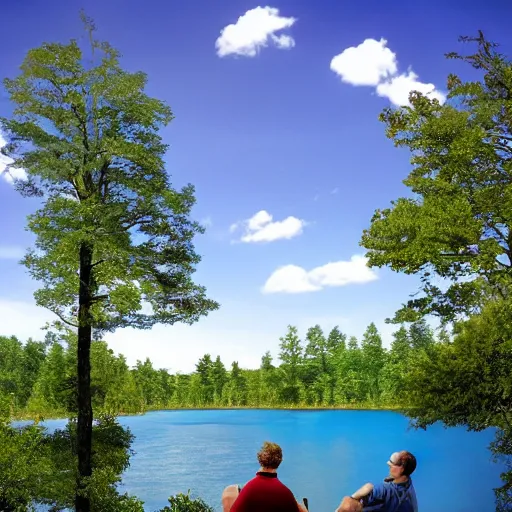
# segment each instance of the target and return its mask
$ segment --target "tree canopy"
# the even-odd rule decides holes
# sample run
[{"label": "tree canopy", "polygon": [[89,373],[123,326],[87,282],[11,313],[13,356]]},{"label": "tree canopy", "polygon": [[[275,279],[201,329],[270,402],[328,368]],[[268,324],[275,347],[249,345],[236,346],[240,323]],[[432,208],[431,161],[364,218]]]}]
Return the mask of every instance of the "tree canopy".
[{"label": "tree canopy", "polygon": [[423,296],[409,301],[395,316],[397,322],[413,320],[424,314],[435,314],[448,321],[479,311],[486,300],[492,297],[506,295],[510,285],[512,273],[512,248],[510,238],[512,213],[512,63],[480,34],[475,38],[462,38],[464,42],[477,44],[477,53],[466,57],[452,52],[448,57],[466,62],[484,74],[481,81],[465,82],[453,74],[448,77],[448,101],[444,104],[415,92],[411,93],[410,105],[397,109],[385,109],[380,118],[386,125],[386,134],[397,146],[410,148],[413,169],[403,183],[411,190],[411,196],[392,201],[391,207],[377,210],[368,229],[364,231],[361,243],[368,251],[369,266],[388,266],[396,271],[421,276]]},{"label": "tree canopy", "polygon": [[43,285],[35,294],[37,304],[49,309],[58,317],[55,327],[77,329],[77,350],[76,399],[78,418],[76,442],[79,470],[75,507],[78,512],[90,512],[87,480],[92,477],[92,411],[90,381],[90,351],[92,337],[120,327],[149,328],[156,323],[194,322],[219,305],[206,297],[206,290],[193,282],[192,275],[200,258],[193,248],[193,237],[204,229],[190,217],[195,191],[190,184],[179,190],[173,188],[163,160],[167,146],[157,132],[173,118],[171,110],[165,103],[146,94],[147,76],[142,72],[130,73],[121,68],[119,52],[106,43],[94,40],[94,24],[82,15],[91,45],[87,53],[74,39],[67,44],[47,43],[29,51],[22,64],[19,76],[4,81],[9,98],[15,107],[12,117],[0,119],[0,124],[9,142],[1,151],[13,161],[8,167],[26,170],[27,180],[17,180],[16,186],[23,195],[42,198],[42,207],[28,218],[28,227],[36,236],[35,247],[23,260],[31,275]]}]

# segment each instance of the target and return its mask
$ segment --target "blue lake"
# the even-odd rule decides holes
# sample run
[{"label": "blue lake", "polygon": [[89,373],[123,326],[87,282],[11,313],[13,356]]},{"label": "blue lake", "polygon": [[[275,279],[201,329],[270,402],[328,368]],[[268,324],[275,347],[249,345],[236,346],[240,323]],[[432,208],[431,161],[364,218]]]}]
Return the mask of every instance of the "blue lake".
[{"label": "blue lake", "polygon": [[[280,478],[299,498],[308,497],[311,512],[333,512],[343,495],[350,494],[366,482],[380,482],[387,474],[387,461],[392,452],[405,449],[417,455],[418,467],[413,477],[417,493],[420,512],[466,512],[470,510],[490,512],[495,510],[493,488],[500,484],[501,467],[492,463],[487,447],[495,432],[470,433],[461,428],[446,429],[437,425],[425,431],[410,430],[408,420],[398,413],[381,411],[293,411],[271,410],[222,410],[194,411],[154,411],[143,416],[120,418],[121,423],[129,427],[136,438],[133,448],[136,452],[124,477],[122,489],[144,500],[147,512],[156,510],[164,506],[169,495],[190,490],[216,508],[220,510],[220,495],[225,486],[232,483],[246,483],[258,469],[256,454],[264,439],[276,442],[283,447],[283,462],[278,472]],[[47,421],[47,426],[52,430],[63,425],[64,420]]]}]

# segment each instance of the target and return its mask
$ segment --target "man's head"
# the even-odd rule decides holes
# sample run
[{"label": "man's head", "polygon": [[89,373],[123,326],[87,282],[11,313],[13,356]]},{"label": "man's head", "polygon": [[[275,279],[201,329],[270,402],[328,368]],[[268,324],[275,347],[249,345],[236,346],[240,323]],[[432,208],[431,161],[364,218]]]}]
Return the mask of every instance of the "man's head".
[{"label": "man's head", "polygon": [[408,477],[413,473],[416,468],[417,463],[414,455],[406,451],[394,452],[387,463],[390,468],[390,474],[394,479],[399,478],[403,476]]},{"label": "man's head", "polygon": [[275,443],[265,441],[262,447],[257,455],[258,461],[261,467],[267,469],[277,469],[282,461],[282,450],[280,446]]}]

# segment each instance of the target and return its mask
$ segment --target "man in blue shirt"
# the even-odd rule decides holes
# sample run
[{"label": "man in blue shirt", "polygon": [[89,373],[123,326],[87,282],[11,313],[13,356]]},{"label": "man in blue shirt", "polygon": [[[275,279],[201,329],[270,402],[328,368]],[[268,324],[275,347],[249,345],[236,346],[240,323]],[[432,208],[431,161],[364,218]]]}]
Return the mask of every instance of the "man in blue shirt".
[{"label": "man in blue shirt", "polygon": [[[366,484],[357,491],[349,498],[346,497],[338,509],[339,512],[358,512],[362,511],[367,512],[418,512],[418,507],[416,495],[412,481],[410,476],[416,468],[416,458],[410,453],[406,451],[394,452],[387,463],[390,469],[390,476],[385,479],[383,483],[375,485],[370,483]],[[353,507],[350,506],[351,499]]]}]

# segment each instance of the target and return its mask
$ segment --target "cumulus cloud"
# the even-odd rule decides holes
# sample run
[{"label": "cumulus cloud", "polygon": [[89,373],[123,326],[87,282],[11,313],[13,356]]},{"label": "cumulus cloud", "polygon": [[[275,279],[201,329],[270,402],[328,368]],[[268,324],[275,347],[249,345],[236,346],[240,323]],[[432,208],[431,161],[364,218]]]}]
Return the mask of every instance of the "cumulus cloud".
[{"label": "cumulus cloud", "polygon": [[397,66],[396,55],[390,49],[386,47],[387,42],[384,38],[379,41],[372,39],[367,39],[356,47],[350,47],[346,49],[340,54],[335,56],[332,60],[330,65],[331,69],[341,77],[342,81],[357,86],[376,86],[384,78],[394,75],[397,71]]},{"label": "cumulus cloud", "polygon": [[282,239],[290,239],[301,234],[306,223],[305,221],[294,216],[290,216],[280,221],[274,221],[272,215],[265,210],[261,210],[247,220],[237,223],[231,225],[230,230],[233,233],[240,229],[244,231],[239,241],[247,243],[270,242]]},{"label": "cumulus cloud", "polygon": [[228,25],[221,30],[221,34],[215,44],[218,57],[224,57],[231,54],[252,57],[256,56],[260,49],[267,46],[272,42],[278,49],[287,49],[291,48],[295,45],[295,41],[291,36],[283,34],[277,35],[276,32],[289,28],[297,21],[292,17],[283,17],[279,15],[279,9],[267,6],[263,7],[259,6],[250,10],[243,15],[239,17],[236,23]]},{"label": "cumulus cloud", "polygon": [[436,88],[434,84],[418,81],[419,76],[410,69],[405,73],[398,73],[397,59],[396,54],[387,47],[387,41],[383,39],[378,40],[372,39],[367,39],[355,47],[349,47],[331,60],[330,68],[340,77],[343,82],[356,86],[371,86],[376,88],[376,92],[379,96],[388,98],[391,103],[397,106],[404,106],[409,104],[409,92],[418,91],[432,98],[438,99],[442,103],[446,100],[446,96]]},{"label": "cumulus cloud", "polygon": [[417,91],[422,93],[433,99],[437,99],[442,104],[446,99],[445,95],[435,88],[435,85],[431,83],[425,83],[418,81],[418,76],[412,71],[391,78],[391,80],[383,82],[377,85],[376,90],[377,94],[382,97],[387,97],[396,106],[408,105],[409,101],[409,93],[412,91]]},{"label": "cumulus cloud", "polygon": [[364,256],[355,255],[348,261],[343,261],[331,262],[308,271],[299,266],[290,264],[280,267],[273,272],[266,282],[262,290],[265,293],[303,293],[317,291],[327,287],[339,287],[351,284],[361,284],[373,281],[377,279],[377,275],[372,269],[367,266],[367,260]]},{"label": "cumulus cloud", "polygon": [[[0,175],[2,175],[6,181],[12,184],[16,179],[20,179],[25,180],[27,177],[26,173],[24,169],[10,168],[8,171],[7,168],[13,161],[12,159],[0,153]],[[4,138],[0,132],[0,149],[5,146],[7,142]]]}]

